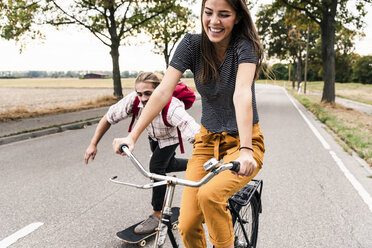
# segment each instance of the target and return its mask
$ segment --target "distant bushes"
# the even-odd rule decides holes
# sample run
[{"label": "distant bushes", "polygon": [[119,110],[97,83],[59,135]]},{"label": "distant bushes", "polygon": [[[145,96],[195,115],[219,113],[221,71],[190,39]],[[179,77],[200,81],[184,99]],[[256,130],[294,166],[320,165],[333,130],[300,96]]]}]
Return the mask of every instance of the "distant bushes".
[{"label": "distant bushes", "polygon": [[[348,82],[352,82],[366,84],[372,84],[372,56],[355,56],[351,57],[341,56],[336,57],[336,82],[344,83]],[[262,69],[259,79],[264,79],[271,78],[277,80],[289,80],[289,63],[277,63],[270,66],[263,64],[263,69],[269,73],[264,73]],[[311,67],[311,62],[307,72],[307,81],[322,81],[322,73],[321,69],[315,67]],[[293,71],[296,64],[291,66],[291,80],[293,76]],[[304,68],[302,72],[304,75]]]},{"label": "distant bushes", "polygon": [[352,72],[351,76],[352,82],[359,82],[365,84],[372,84],[372,56],[363,56],[358,59],[352,66]]}]

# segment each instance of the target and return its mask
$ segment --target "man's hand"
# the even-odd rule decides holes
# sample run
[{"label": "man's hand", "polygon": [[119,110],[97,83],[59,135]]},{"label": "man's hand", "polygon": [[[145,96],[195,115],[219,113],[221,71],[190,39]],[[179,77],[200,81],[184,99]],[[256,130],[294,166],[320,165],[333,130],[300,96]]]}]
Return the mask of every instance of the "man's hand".
[{"label": "man's hand", "polygon": [[125,154],[120,151],[120,147],[124,144],[126,144],[131,152],[134,150],[134,142],[133,140],[128,137],[130,136],[123,138],[115,138],[113,141],[113,149],[115,153],[119,154],[124,156]]},{"label": "man's hand", "polygon": [[90,156],[92,161],[93,161],[97,153],[97,146],[96,146],[92,144],[90,144],[86,150],[84,160],[86,165],[87,163],[88,165],[88,163]]}]

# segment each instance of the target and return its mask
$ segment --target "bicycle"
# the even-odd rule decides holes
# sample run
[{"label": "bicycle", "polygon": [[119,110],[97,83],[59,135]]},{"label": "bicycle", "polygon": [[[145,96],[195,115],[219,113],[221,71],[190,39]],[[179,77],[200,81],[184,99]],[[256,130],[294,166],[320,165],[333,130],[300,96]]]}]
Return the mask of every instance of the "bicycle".
[{"label": "bicycle", "polygon": [[[207,161],[203,166],[208,173],[199,181],[192,181],[169,176],[160,175],[146,171],[142,165],[133,154],[126,145],[122,145],[120,150],[128,156],[131,161],[140,172],[144,176],[152,180],[152,182],[144,185],[140,185],[119,181],[117,179],[117,175],[109,179],[114,183],[144,189],[149,189],[163,185],[167,185],[162,213],[162,217],[157,230],[154,246],[156,248],[163,247],[167,233],[173,248],[179,247],[173,234],[171,223],[171,209],[176,184],[191,187],[199,187],[206,183],[219,173],[226,170],[239,171],[241,165],[235,161],[223,164],[223,162],[213,158]],[[231,212],[234,229],[234,234],[235,238],[234,245],[235,248],[247,248],[256,247],[258,233],[259,213],[262,213],[261,198],[262,188],[263,184],[262,180],[257,180],[253,180],[231,197],[228,201],[228,208]]]}]

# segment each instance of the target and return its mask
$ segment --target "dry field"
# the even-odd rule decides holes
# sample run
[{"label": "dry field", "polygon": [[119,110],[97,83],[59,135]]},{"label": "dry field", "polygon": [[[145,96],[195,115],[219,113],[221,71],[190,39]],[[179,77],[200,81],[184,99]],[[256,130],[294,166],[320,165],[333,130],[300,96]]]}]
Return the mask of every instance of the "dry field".
[{"label": "dry field", "polygon": [[73,106],[96,99],[111,95],[113,94],[113,90],[108,88],[91,89],[85,88],[29,88],[19,87],[15,88],[7,87],[0,87],[0,112],[4,112],[17,109],[25,109],[32,111],[40,110],[44,108],[69,107]]},{"label": "dry field", "polygon": [[[0,121],[6,121],[19,118],[36,116],[51,113],[55,113],[101,106],[106,106],[114,103],[112,84],[112,80],[96,80],[60,79],[2,79],[0,82]],[[124,93],[129,91],[125,89]]]},{"label": "dry field", "polygon": [[[52,113],[58,113],[111,105],[116,101],[113,97],[113,83],[112,79],[77,79],[61,78],[57,79],[49,78],[43,78],[41,79],[0,79],[0,121],[8,121],[14,119],[37,116]],[[122,78],[123,95],[125,95],[133,90],[134,82],[134,78]],[[185,79],[184,82],[194,88],[192,80]]]}]

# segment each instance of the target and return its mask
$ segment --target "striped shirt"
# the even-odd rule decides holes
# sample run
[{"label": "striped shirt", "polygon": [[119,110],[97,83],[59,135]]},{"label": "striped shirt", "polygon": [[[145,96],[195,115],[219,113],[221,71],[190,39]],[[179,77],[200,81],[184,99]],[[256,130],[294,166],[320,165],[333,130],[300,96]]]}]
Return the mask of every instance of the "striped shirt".
[{"label": "striped shirt", "polygon": [[[233,96],[235,88],[238,65],[241,63],[252,63],[257,64],[257,60],[252,42],[243,38],[235,37],[232,38],[228,47],[226,53],[223,63],[219,68],[220,82],[212,80],[207,84],[201,84],[199,80],[199,76],[201,72],[201,63],[200,44],[201,34],[186,34],[178,46],[172,59],[170,65],[182,73],[189,68],[193,73],[196,87],[201,96],[202,102],[202,114],[201,123],[208,131],[216,133],[226,132],[231,133],[237,133],[238,131],[234,105],[233,100]],[[259,121],[256,104],[255,91],[255,85],[253,81],[251,89],[252,93],[253,125]]]},{"label": "striped shirt", "polygon": [[[199,133],[200,127],[190,115],[186,111],[183,102],[178,99],[173,97],[167,113],[167,120],[171,127],[166,126],[163,120],[161,111],[150,124],[146,128],[147,133],[154,141],[158,141],[159,147],[161,148],[179,143],[177,131],[177,127],[179,128],[182,134],[182,138],[185,139],[191,143],[193,143],[195,139],[195,134]],[[137,94],[136,92],[132,92],[115,104],[111,106],[106,114],[106,118],[110,124],[115,124],[131,116],[131,112],[135,98],[136,98]],[[139,112],[135,119],[138,119],[144,107],[141,101],[138,106],[139,108]]]}]

